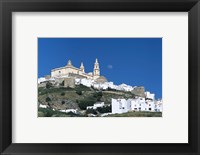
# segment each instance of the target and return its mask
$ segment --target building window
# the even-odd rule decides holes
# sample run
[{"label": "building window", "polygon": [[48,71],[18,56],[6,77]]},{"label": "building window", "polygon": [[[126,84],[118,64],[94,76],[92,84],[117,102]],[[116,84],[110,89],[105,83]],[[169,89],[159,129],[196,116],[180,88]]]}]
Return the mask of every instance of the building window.
[{"label": "building window", "polygon": [[149,108],[149,111],[151,111],[151,108]]},{"label": "building window", "polygon": [[59,75],[61,72],[62,71],[59,71]]}]

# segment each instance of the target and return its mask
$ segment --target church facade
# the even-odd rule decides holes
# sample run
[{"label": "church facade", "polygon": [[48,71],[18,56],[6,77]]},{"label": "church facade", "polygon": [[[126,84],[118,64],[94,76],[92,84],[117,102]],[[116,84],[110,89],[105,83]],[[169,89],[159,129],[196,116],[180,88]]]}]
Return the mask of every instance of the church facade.
[{"label": "church facade", "polygon": [[97,58],[94,64],[94,67],[93,72],[85,73],[85,69],[83,63],[81,63],[80,68],[77,68],[73,66],[71,60],[68,61],[67,65],[63,67],[57,68],[51,70],[51,77],[53,78],[66,77],[70,77],[85,78],[95,80],[99,78],[100,76],[100,69],[98,61],[98,60]]}]

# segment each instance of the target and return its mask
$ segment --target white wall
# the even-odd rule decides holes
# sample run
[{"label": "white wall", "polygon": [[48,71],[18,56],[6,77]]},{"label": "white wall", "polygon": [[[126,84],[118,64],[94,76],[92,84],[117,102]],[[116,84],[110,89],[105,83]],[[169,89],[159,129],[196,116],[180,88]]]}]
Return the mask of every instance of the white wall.
[{"label": "white wall", "polygon": [[129,111],[131,109],[128,107],[131,107],[127,105],[129,105],[126,100],[127,99],[112,99],[112,112],[113,114],[118,113],[125,113]]}]

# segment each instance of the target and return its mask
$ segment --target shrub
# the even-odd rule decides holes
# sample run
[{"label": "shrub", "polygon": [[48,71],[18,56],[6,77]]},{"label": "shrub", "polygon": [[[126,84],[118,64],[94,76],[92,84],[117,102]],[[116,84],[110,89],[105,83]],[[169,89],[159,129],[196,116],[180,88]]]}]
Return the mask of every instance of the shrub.
[{"label": "shrub", "polygon": [[97,110],[98,112],[103,113],[107,113],[111,112],[111,106],[107,106],[103,107],[98,107]]},{"label": "shrub", "polygon": [[97,111],[93,109],[87,109],[86,114],[95,114],[96,116],[97,112]]},{"label": "shrub", "polygon": [[38,111],[43,113],[43,117],[51,117],[53,115],[54,111],[50,109],[46,108],[39,108]]},{"label": "shrub", "polygon": [[50,102],[51,100],[50,96],[49,98],[48,96],[46,99],[46,102]]},{"label": "shrub", "polygon": [[82,95],[82,91],[81,90],[77,90],[76,92],[78,95]]},{"label": "shrub", "polygon": [[96,101],[96,99],[92,97],[89,97],[82,100],[79,100],[78,106],[81,108],[79,109],[86,110],[87,106],[93,106]]},{"label": "shrub", "polygon": [[[38,111],[38,117],[61,117],[72,116],[70,115],[56,110],[54,112],[52,109],[48,108],[39,108]],[[74,113],[73,115],[75,115]]]},{"label": "shrub", "polygon": [[100,101],[102,96],[103,96],[103,94],[100,90],[100,92],[95,92],[93,95],[93,97],[95,97],[97,101]]},{"label": "shrub", "polygon": [[46,84],[46,88],[48,89],[52,87],[52,83],[48,82]]},{"label": "shrub", "polygon": [[65,94],[65,92],[63,92],[62,91],[61,96],[64,96]]},{"label": "shrub", "polygon": [[78,84],[75,88],[75,90],[84,91],[90,91],[92,90],[88,87],[81,84],[79,86]]},{"label": "shrub", "polygon": [[106,89],[109,91],[116,91],[116,89],[113,89],[109,87]]}]

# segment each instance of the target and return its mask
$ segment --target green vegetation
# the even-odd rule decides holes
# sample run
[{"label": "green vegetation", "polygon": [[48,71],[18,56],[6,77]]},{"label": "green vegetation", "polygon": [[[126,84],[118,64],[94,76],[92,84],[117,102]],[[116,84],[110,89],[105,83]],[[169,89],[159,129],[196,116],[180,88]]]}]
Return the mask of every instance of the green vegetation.
[{"label": "green vegetation", "polygon": [[92,90],[88,87],[81,84],[79,85],[75,85],[77,86],[73,89],[76,91],[90,91]]},{"label": "green vegetation", "polygon": [[95,98],[91,96],[90,96],[86,98],[78,101],[78,106],[79,106],[81,110],[86,110],[87,106],[93,106],[94,104],[95,102],[96,104],[96,98]]},{"label": "green vegetation", "polygon": [[48,96],[46,99],[46,102],[50,102],[51,100],[50,96],[49,98]]},{"label": "green vegetation", "polygon": [[[72,117],[76,116],[77,117],[86,116],[89,114],[94,114],[98,116],[101,114],[106,113],[110,113],[111,111],[111,106],[109,106],[111,103],[111,99],[114,98],[126,98],[124,99],[133,98],[134,94],[130,92],[127,92],[109,89],[108,90],[100,91],[91,87],[87,87],[83,85],[76,85],[75,88],[66,87],[60,86],[56,86],[46,82],[46,86],[42,87],[38,87],[38,103],[46,105],[49,105],[50,108],[39,108],[38,111],[38,117]],[[120,114],[116,114],[108,115],[108,117],[162,117],[162,113],[158,112],[127,112],[129,113]],[[55,111],[51,110],[54,108],[55,109],[77,109],[81,113],[77,115],[71,112],[69,113],[64,113],[59,111]],[[96,102],[100,102],[98,101],[104,102],[105,106],[106,107],[100,107],[95,110],[93,109],[87,109],[87,106],[93,106]]]},{"label": "green vegetation", "polygon": [[52,83],[48,82],[46,84],[46,88],[48,89],[52,87]]},{"label": "green vegetation", "polygon": [[63,92],[62,91],[61,96],[65,96],[65,92]]},{"label": "green vegetation", "polygon": [[67,91],[75,91],[79,92],[82,91],[80,92],[85,91],[91,91],[91,90],[90,88],[83,85],[78,85],[74,88],[66,87],[56,87],[52,86],[52,85],[49,81],[46,85],[46,87],[42,87],[38,88],[38,94],[41,95],[47,94],[50,93],[55,93],[60,92],[58,93],[62,92],[62,93],[61,96],[65,96],[63,95],[62,94],[63,94]]},{"label": "green vegetation", "polygon": [[94,104],[95,103],[101,100],[102,94],[103,96],[102,92],[94,92],[92,96],[88,96],[81,100],[77,100],[78,105],[81,110],[86,110],[87,106],[93,106]]},{"label": "green vegetation", "polygon": [[42,87],[38,89],[39,95],[43,95],[53,93],[58,93],[66,91],[74,91],[74,89],[69,87],[65,88],[66,87],[58,87],[60,88],[56,87],[51,87],[48,89],[47,89],[43,87],[42,89]]},{"label": "green vegetation", "polygon": [[113,89],[109,87],[108,86],[107,91],[118,91],[115,89]]},{"label": "green vegetation", "polygon": [[93,109],[87,109],[86,114],[92,114],[96,115],[97,113],[97,111]]},{"label": "green vegetation", "polygon": [[100,101],[102,96],[103,96],[103,94],[100,90],[99,92],[95,92],[93,95],[94,99],[95,97],[97,101]]},{"label": "green vegetation", "polygon": [[99,113],[110,113],[111,111],[111,106],[106,106],[104,107],[98,107],[97,110]]},{"label": "green vegetation", "polygon": [[80,116],[71,112],[67,113],[62,112],[55,110],[54,112],[52,109],[48,108],[39,108],[38,111],[38,117],[72,117],[77,116],[75,117]]},{"label": "green vegetation", "polygon": [[160,112],[130,112],[126,113],[120,114],[114,114],[106,116],[108,117],[162,117],[162,113]]},{"label": "green vegetation", "polygon": [[82,95],[82,91],[80,90],[76,90],[76,92],[78,95]]}]

